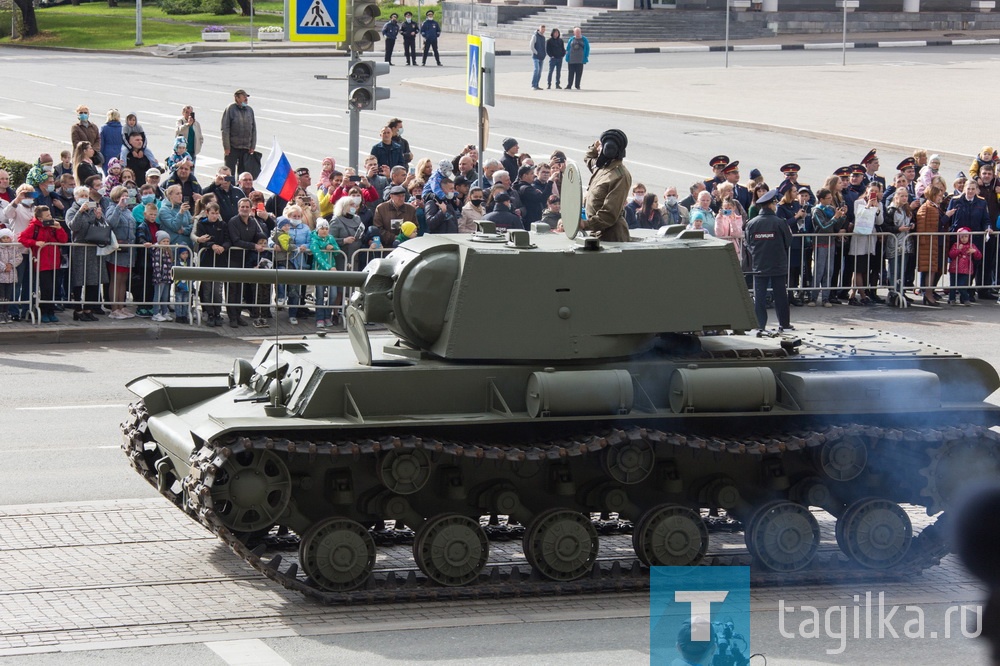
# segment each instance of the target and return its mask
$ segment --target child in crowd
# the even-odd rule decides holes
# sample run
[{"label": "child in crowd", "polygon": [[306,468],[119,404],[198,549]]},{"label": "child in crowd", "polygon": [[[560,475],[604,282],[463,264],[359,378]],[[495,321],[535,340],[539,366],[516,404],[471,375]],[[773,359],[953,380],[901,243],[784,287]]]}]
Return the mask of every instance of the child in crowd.
[{"label": "child in crowd", "polygon": [[[329,271],[336,271],[334,252],[338,252],[340,248],[336,241],[330,234],[330,223],[326,220],[320,217],[316,223],[316,229],[311,232],[309,246],[313,259],[313,266],[314,270]],[[339,321],[339,315],[333,315],[330,306],[336,301],[337,287],[327,286],[315,286],[316,328],[324,328],[332,326],[335,321]]]},{"label": "child in crowd", "polygon": [[107,174],[103,180],[104,192],[109,193],[117,186],[122,184],[122,178],[123,164],[120,158],[116,157],[112,157],[108,159],[108,169]]},{"label": "child in crowd", "polygon": [[19,238],[21,244],[30,250],[38,268],[39,284],[39,303],[42,323],[58,323],[54,302],[59,282],[59,274],[62,258],[59,244],[68,242],[69,237],[65,229],[52,217],[50,209],[46,206],[35,206],[34,217]]},{"label": "child in crowd", "polygon": [[393,243],[393,247],[397,247],[404,242],[417,236],[417,226],[413,222],[407,221],[401,224],[400,228],[400,232],[395,239]]},{"label": "child in crowd", "polygon": [[154,302],[155,286],[152,274],[152,266],[153,248],[159,230],[156,221],[159,209],[155,203],[147,203],[137,207],[142,213],[142,219],[136,227],[136,243],[144,246],[137,251],[132,281],[132,291],[135,302],[147,304],[137,306],[136,313],[138,317],[151,317],[155,314],[154,305],[148,305]]},{"label": "child in crowd", "polygon": [[[950,259],[949,271],[952,285],[959,287],[958,292],[961,306],[969,306],[970,289],[968,288],[975,270],[975,262],[981,259],[983,253],[972,243],[970,228],[964,227],[957,230],[958,235],[957,240],[951,247],[948,254]],[[954,303],[954,295],[948,301]]]},{"label": "child in crowd", "polygon": [[[183,280],[175,280],[174,285],[175,311],[175,322],[185,324],[189,323],[190,282]],[[177,253],[175,266],[190,266],[190,250],[185,247],[181,247]]]},{"label": "child in crowd", "polygon": [[325,157],[322,161],[318,187],[322,188],[326,191],[332,191],[331,184],[332,179],[335,172],[335,161],[333,157]]},{"label": "child in crowd", "polygon": [[179,164],[186,161],[193,163],[193,159],[187,150],[186,140],[182,137],[176,137],[174,145],[174,151],[166,160],[166,165],[169,171],[173,172]]},{"label": "child in crowd", "polygon": [[143,128],[138,122],[135,112],[127,114],[126,123],[123,127],[123,137],[127,145],[127,137],[131,134],[137,132],[142,135],[142,147],[145,148],[147,144],[147,139]]},{"label": "child in crowd", "polygon": [[5,228],[0,228],[0,324],[10,323],[11,319],[7,304],[13,299],[17,277],[17,268],[22,262],[22,247],[15,238],[12,230]]},{"label": "child in crowd", "polygon": [[63,150],[60,154],[60,163],[54,166],[54,176],[58,178],[65,174],[73,175],[74,174],[72,162],[72,153],[68,150]]},{"label": "child in crowd", "polygon": [[170,242],[170,233],[161,230],[156,232],[156,244],[152,251],[152,275],[154,286],[154,304],[152,321],[163,322],[173,321],[173,317],[169,314],[170,294],[172,283],[171,270],[173,266],[172,251],[169,246]]}]

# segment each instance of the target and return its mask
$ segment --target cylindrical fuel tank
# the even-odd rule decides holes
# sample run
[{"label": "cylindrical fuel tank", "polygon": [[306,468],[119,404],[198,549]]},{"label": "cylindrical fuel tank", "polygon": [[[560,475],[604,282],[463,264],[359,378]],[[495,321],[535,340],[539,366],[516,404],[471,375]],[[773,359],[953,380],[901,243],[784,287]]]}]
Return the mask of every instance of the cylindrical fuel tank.
[{"label": "cylindrical fuel tank", "polygon": [[728,412],[769,410],[774,404],[776,396],[776,381],[771,369],[764,367],[749,368],[693,368],[676,369],[671,375],[669,387],[669,397],[671,409],[674,413],[697,412]]},{"label": "cylindrical fuel tank", "polygon": [[545,416],[615,415],[628,413],[632,409],[634,396],[631,376],[627,370],[596,370],[592,371],[549,371],[532,373],[527,383],[526,400],[528,412],[533,418]]}]

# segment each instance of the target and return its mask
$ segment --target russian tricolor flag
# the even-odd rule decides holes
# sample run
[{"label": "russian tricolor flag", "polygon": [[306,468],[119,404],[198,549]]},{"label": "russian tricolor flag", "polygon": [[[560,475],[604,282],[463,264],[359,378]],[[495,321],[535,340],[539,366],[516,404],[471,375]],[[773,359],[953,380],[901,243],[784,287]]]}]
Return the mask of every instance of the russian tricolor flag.
[{"label": "russian tricolor flag", "polygon": [[273,142],[271,152],[257,179],[257,184],[264,189],[287,201],[292,199],[298,186],[298,179],[291,167],[287,157],[281,149],[275,137]]}]

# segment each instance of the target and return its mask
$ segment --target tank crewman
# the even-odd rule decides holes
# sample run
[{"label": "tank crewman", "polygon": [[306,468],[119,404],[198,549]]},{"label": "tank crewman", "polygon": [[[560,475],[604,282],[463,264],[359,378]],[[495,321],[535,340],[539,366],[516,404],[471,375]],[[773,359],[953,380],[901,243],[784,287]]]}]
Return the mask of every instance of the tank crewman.
[{"label": "tank crewman", "polygon": [[608,129],[588,150],[585,156],[585,161],[592,175],[587,190],[585,207],[586,213],[585,229],[594,232],[602,241],[621,242],[631,240],[624,210],[631,188],[632,178],[630,173],[623,163],[628,142],[627,137],[620,129]]},{"label": "tank crewman", "polygon": [[798,193],[803,187],[809,191],[810,199],[810,205],[815,204],[815,196],[810,186],[806,184],[799,182],[798,177],[800,166],[796,163],[788,163],[781,166],[780,169],[785,178]]},{"label": "tank crewman", "polygon": [[873,181],[881,183],[884,192],[886,188],[886,182],[885,178],[876,172],[880,165],[877,154],[877,150],[873,148],[866,154],[861,163],[865,170],[865,176],[863,182],[866,187]]},{"label": "tank crewman", "polygon": [[725,166],[730,163],[729,157],[725,155],[718,155],[710,159],[709,164],[713,172],[712,178],[704,180],[705,189],[714,196],[714,189],[725,180],[721,172]]},{"label": "tank crewman", "polygon": [[746,229],[746,240],[750,250],[754,277],[754,294],[755,312],[759,327],[758,336],[762,335],[767,323],[766,297],[768,288],[772,289],[774,305],[779,322],[779,331],[794,330],[789,321],[790,316],[787,292],[788,256],[792,241],[792,236],[787,223],[776,215],[776,203],[780,196],[778,190],[771,190],[758,198],[756,203],[762,212],[750,221]]},{"label": "tank crewman", "polygon": [[752,195],[749,189],[739,183],[740,174],[739,169],[739,161],[734,161],[723,167],[722,174],[725,181],[733,184],[733,197],[743,206],[744,210],[749,210],[751,203]]}]

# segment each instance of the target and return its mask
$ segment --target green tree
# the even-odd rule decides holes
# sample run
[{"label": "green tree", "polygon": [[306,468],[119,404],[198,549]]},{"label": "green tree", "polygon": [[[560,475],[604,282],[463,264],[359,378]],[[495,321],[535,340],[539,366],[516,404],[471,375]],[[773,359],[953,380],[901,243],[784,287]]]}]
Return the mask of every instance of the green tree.
[{"label": "green tree", "polygon": [[21,15],[20,28],[20,37],[31,37],[39,34],[38,25],[32,0],[14,0],[16,6],[20,11]]}]

